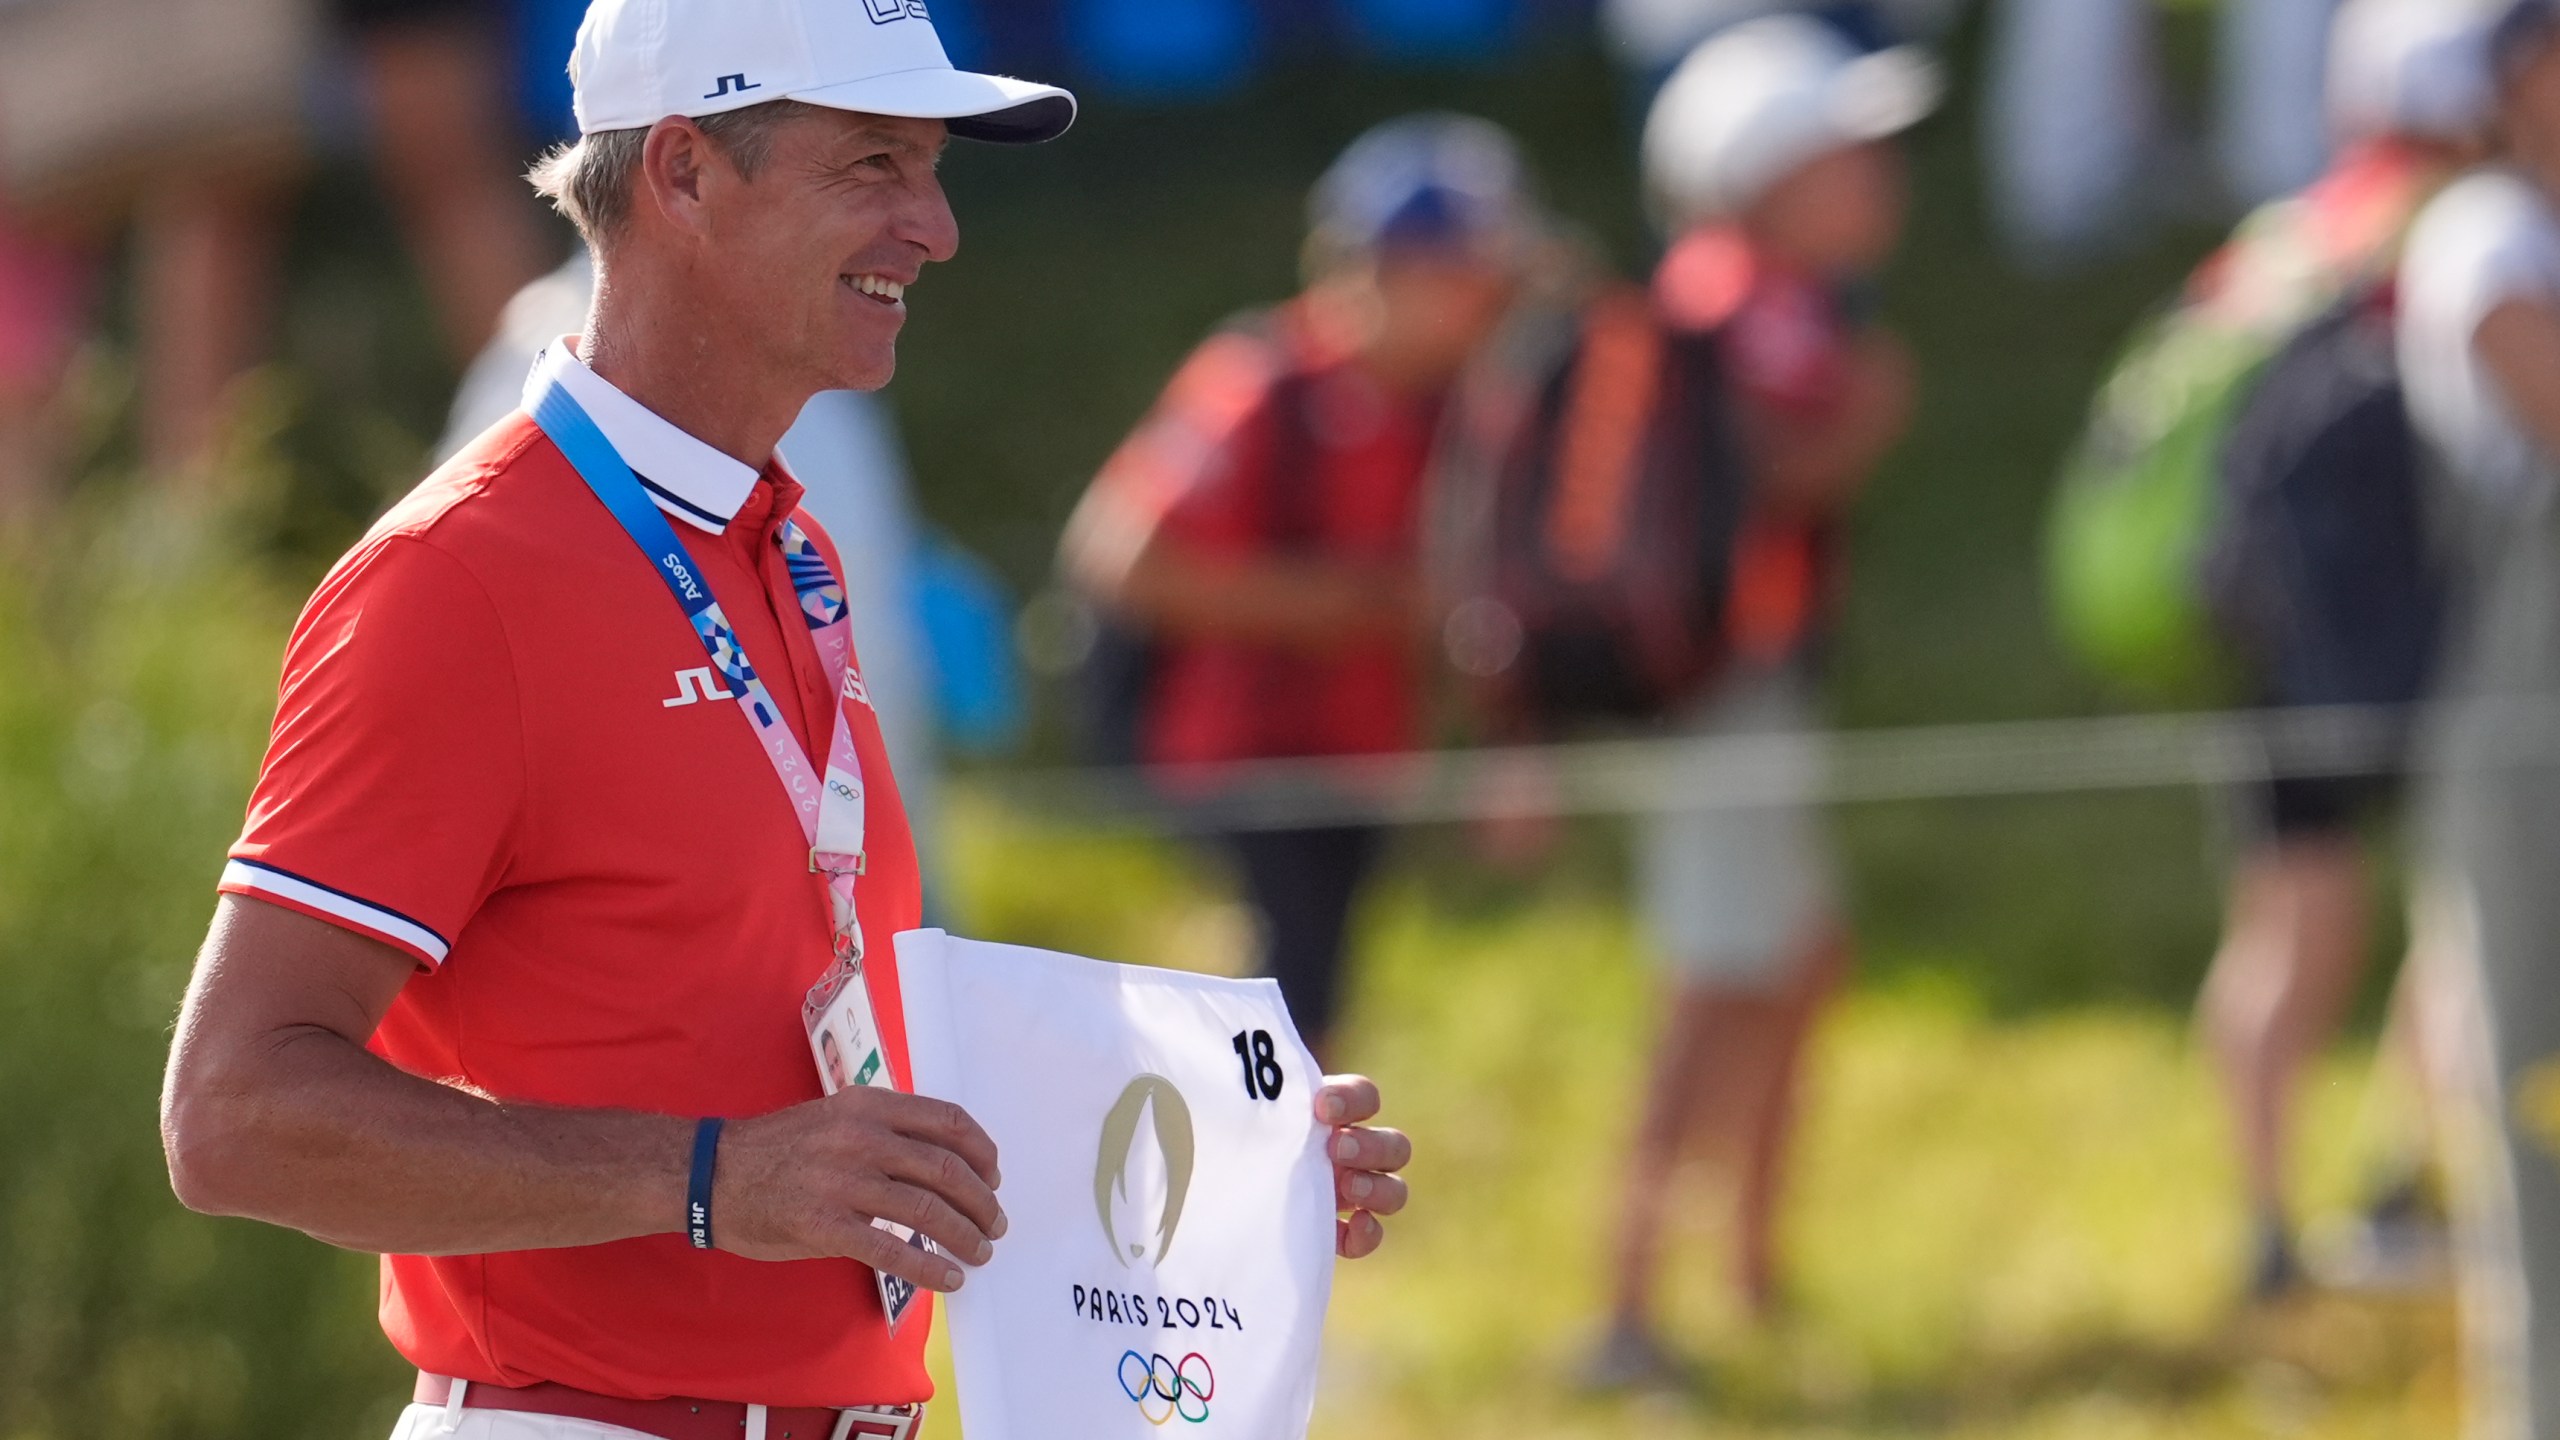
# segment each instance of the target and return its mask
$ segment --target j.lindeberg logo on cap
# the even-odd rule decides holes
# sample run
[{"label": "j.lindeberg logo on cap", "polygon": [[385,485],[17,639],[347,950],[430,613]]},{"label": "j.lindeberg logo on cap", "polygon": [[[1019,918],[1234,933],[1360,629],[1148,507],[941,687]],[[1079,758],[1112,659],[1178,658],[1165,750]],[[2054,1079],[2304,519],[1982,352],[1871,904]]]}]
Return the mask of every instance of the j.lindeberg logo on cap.
[{"label": "j.lindeberg logo on cap", "polygon": [[724,98],[733,94],[740,94],[764,88],[761,83],[749,83],[746,75],[742,73],[720,76],[715,91],[700,97],[707,100]]},{"label": "j.lindeberg logo on cap", "polygon": [[874,25],[883,25],[906,19],[929,21],[926,0],[862,0],[866,13]]}]

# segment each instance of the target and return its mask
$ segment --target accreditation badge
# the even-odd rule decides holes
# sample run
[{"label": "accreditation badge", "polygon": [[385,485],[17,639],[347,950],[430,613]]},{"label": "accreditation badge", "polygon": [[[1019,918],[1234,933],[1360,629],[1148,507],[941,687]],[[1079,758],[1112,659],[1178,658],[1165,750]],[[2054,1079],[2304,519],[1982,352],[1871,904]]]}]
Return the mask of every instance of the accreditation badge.
[{"label": "accreditation badge", "polygon": [[[888,1066],[884,1044],[858,958],[849,955],[839,959],[804,1001],[804,1022],[825,1095],[856,1087],[896,1088]],[[881,1305],[893,1334],[913,1306],[919,1291],[914,1284],[884,1272],[874,1271]],[[938,1248],[910,1228],[877,1218],[872,1224],[913,1248],[933,1252]]]},{"label": "accreditation badge", "polygon": [[1298,1037],[1276,985],[1119,966],[920,931],[896,939],[916,1090],[963,1105],[1002,1149],[1008,1235],[946,1305],[962,1422],[971,1440],[1156,1440],[1175,1432],[1191,1440],[1296,1440],[1306,1434],[1316,1394],[1320,1336],[1333,1276],[1335,1219],[1329,1131],[1312,1113],[1319,1068]]}]

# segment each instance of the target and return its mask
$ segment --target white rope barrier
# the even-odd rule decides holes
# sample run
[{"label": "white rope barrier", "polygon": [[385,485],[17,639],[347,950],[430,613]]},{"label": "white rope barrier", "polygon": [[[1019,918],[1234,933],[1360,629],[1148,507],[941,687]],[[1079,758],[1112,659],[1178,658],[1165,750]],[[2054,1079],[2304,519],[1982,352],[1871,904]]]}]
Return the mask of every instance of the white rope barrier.
[{"label": "white rope barrier", "polygon": [[1744,737],[1673,737],[1522,748],[1438,751],[1342,760],[1274,760],[1209,766],[997,772],[988,787],[1011,808],[1086,823],[1138,823],[1186,831],[1266,830],[1354,824],[1430,824],[1524,815],[1595,816],[1749,808],[1809,801],[1825,805],[2064,794],[2259,783],[2275,777],[2352,777],[2411,769],[2412,737],[2455,722],[2464,727],[2468,755],[2506,764],[2560,764],[2560,699],[2536,698],[2432,714],[2396,706],[2126,716]]}]

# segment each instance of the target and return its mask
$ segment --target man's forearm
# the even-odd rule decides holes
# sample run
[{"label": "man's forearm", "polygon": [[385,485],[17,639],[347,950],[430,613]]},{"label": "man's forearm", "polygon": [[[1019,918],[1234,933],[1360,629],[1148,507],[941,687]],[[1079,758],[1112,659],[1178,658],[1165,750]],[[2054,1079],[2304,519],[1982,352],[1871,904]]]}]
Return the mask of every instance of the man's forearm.
[{"label": "man's forearm", "polygon": [[404,1073],[331,1030],[314,1026],[281,1032],[256,1052],[192,1069],[182,1060],[172,1073],[163,1122],[173,1178],[190,1208],[282,1224],[344,1248],[381,1253],[462,1254],[588,1245],[681,1228],[693,1126],[681,1119],[616,1111],[585,1111],[512,1104]]}]

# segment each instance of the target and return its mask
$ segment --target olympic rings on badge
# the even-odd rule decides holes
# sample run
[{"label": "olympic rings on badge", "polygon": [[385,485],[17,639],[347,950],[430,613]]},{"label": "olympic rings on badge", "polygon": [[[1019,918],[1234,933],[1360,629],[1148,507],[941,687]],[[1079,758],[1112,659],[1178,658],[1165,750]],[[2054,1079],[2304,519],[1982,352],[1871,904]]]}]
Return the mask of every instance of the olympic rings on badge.
[{"label": "olympic rings on badge", "polygon": [[1192,1424],[1204,1423],[1210,1416],[1209,1403],[1215,1396],[1216,1379],[1209,1361],[1197,1352],[1186,1354],[1178,1363],[1159,1353],[1148,1355],[1129,1349],[1118,1362],[1117,1377],[1122,1390],[1151,1425],[1162,1426],[1177,1418]]}]

